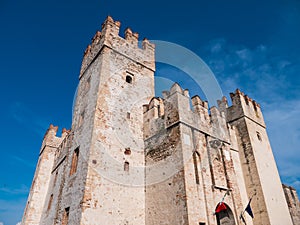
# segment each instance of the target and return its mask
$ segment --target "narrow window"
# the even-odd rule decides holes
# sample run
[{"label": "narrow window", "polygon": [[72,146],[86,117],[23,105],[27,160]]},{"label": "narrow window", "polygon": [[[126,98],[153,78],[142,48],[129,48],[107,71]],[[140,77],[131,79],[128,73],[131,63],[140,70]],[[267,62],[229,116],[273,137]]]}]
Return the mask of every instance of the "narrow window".
[{"label": "narrow window", "polygon": [[66,207],[68,208],[65,208],[62,221],[62,225],[67,225],[68,224],[69,216],[70,207]]},{"label": "narrow window", "polygon": [[293,190],[291,189],[289,189],[291,193],[291,194],[292,197],[295,203],[296,199],[296,198]]},{"label": "narrow window", "polygon": [[86,92],[90,89],[90,85],[91,77],[89,77],[86,82],[85,87],[85,92]]},{"label": "narrow window", "polygon": [[200,222],[199,225],[205,225],[205,223],[204,222]]},{"label": "narrow window", "polygon": [[258,140],[261,141],[262,141],[262,138],[260,133],[258,132],[256,132]]},{"label": "narrow window", "polygon": [[76,174],[78,162],[79,152],[79,147],[75,149],[73,153],[72,160],[71,168],[70,172],[70,176],[74,174],[75,172]]},{"label": "narrow window", "polygon": [[130,119],[131,117],[130,112],[127,112],[127,119]]},{"label": "narrow window", "polygon": [[126,82],[131,84],[132,82],[132,76],[128,75],[126,77]]},{"label": "narrow window", "polygon": [[194,152],[193,155],[194,168],[195,172],[195,176],[196,184],[199,184],[199,178],[198,163],[198,156],[196,152]]},{"label": "narrow window", "polygon": [[51,194],[48,204],[47,211],[49,211],[51,207],[53,199],[53,194]]},{"label": "narrow window", "polygon": [[78,126],[81,127],[83,123],[85,112],[84,110],[80,115],[78,123]]},{"label": "narrow window", "polygon": [[128,172],[129,170],[129,162],[125,161],[124,166],[124,171]]},{"label": "narrow window", "polygon": [[158,112],[158,117],[162,116],[161,115],[161,112],[160,105],[157,106]]},{"label": "narrow window", "polygon": [[55,185],[57,180],[58,172],[58,168],[57,168],[54,179],[53,184],[53,188]]}]

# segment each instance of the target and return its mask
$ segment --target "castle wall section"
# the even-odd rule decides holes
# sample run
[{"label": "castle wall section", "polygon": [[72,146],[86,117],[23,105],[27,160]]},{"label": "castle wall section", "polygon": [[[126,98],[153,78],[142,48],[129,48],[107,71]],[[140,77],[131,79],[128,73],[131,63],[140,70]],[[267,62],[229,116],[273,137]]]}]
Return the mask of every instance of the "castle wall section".
[{"label": "castle wall section", "polygon": [[27,225],[39,225],[43,214],[44,205],[46,204],[46,198],[48,191],[50,181],[51,177],[51,172],[54,162],[55,156],[55,152],[62,140],[62,138],[56,136],[57,131],[58,127],[51,125],[45,134],[43,142],[41,148],[38,162],[37,166],[31,187],[28,199],[22,220],[22,224]]},{"label": "castle wall section", "polygon": [[300,224],[300,205],[298,196],[296,190],[292,187],[284,185],[283,184],[283,188],[287,202],[291,217],[294,225]]},{"label": "castle wall section", "polygon": [[[209,115],[207,103],[203,101],[197,96],[192,98],[193,110],[190,106],[188,90],[182,90],[178,84],[174,84],[170,90],[163,93],[164,99],[156,98],[152,99],[149,104],[144,106],[144,114],[146,158],[146,224],[167,224],[171,221],[176,224],[197,224],[202,223],[217,224],[216,217],[214,213],[215,208],[227,191],[226,203],[234,215],[231,219],[234,223],[239,224],[239,215],[243,210],[243,200],[247,200],[247,196],[241,197],[241,190],[246,193],[245,187],[237,184],[243,179],[237,179],[235,169],[241,174],[240,163],[236,148],[237,144],[232,149],[230,143],[231,139],[224,114],[215,107],[211,109],[211,114]],[[232,136],[236,134],[231,129]],[[163,213],[168,216],[162,217]]]},{"label": "castle wall section", "polygon": [[254,196],[252,201],[253,213],[256,215],[254,219],[254,224],[292,224],[291,220],[284,197],[278,172],[269,141],[261,111],[259,105],[238,90],[236,92],[231,94],[233,105],[228,108],[227,117],[228,122],[237,128],[237,133],[240,157],[242,165],[248,196]]}]

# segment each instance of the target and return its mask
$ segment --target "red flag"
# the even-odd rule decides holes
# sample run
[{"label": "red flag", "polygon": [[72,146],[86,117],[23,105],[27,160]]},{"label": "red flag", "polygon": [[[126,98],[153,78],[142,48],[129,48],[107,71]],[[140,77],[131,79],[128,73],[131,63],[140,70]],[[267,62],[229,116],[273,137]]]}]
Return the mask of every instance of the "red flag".
[{"label": "red flag", "polygon": [[224,202],[220,202],[217,207],[215,211],[215,213],[218,213],[227,209],[225,203]]}]

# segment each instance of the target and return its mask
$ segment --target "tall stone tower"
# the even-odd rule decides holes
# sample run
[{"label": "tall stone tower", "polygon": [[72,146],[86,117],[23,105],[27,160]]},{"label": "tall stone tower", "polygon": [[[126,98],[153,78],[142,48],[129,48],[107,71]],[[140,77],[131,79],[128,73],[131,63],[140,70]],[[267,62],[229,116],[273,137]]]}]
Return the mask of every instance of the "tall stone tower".
[{"label": "tall stone tower", "polygon": [[[47,181],[40,181],[39,187],[33,184],[26,212],[22,224],[68,224],[90,224],[145,224],[145,187],[143,125],[143,105],[149,102],[154,95],[154,73],[155,69],[154,52],[154,46],[145,39],[139,48],[138,43],[138,33],[134,33],[128,28],[125,32],[125,39],[119,36],[120,22],[114,20],[108,16],[103,25],[102,30],[97,32],[92,41],[85,51],[80,75],[76,101],[73,115],[72,128],[67,137],[60,141],[59,145],[51,145],[52,149],[46,149],[49,158],[46,163],[40,158],[40,167],[47,163],[44,174],[36,170],[36,177],[44,177]],[[50,127],[51,135],[55,136],[54,131]],[[37,197],[36,192],[42,193]]]},{"label": "tall stone tower", "polygon": [[[75,104],[71,130],[63,129],[61,137],[57,136],[58,127],[50,126],[44,137],[36,170],[22,222],[23,225],[51,224],[74,225],[170,225],[242,225],[241,214],[248,225],[293,225],[266,131],[263,116],[258,104],[238,90],[231,95],[233,105],[229,107],[225,97],[218,102],[218,107],[209,108],[208,103],[197,96],[190,98],[188,90],[184,90],[176,83],[167,91],[163,92],[163,98],[154,97],[154,84],[155,58],[154,45],[145,39],[140,46],[137,33],[132,32],[129,28],[125,30],[125,39],[119,36],[120,23],[107,16],[101,30],[96,33],[84,54]],[[286,194],[288,201],[295,203],[290,211],[297,221],[298,198]],[[254,214],[254,219],[244,214],[244,210],[250,198]],[[216,210],[221,201],[225,205],[221,211]]]},{"label": "tall stone tower", "polygon": [[291,215],[289,214],[287,205],[284,194],[282,190],[281,183],[277,168],[267,134],[263,116],[259,105],[245,94],[237,90],[236,93],[232,93],[231,96],[233,104],[227,111],[227,119],[228,123],[236,128],[238,145],[240,149],[239,153],[245,179],[246,189],[248,193],[255,193],[253,208],[255,216],[254,221],[255,224],[292,224]]}]

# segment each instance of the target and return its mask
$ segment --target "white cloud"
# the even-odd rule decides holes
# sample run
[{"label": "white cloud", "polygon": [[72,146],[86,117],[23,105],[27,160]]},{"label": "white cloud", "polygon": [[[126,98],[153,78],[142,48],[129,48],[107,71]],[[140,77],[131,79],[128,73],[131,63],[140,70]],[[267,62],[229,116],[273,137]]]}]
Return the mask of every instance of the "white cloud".
[{"label": "white cloud", "polygon": [[15,225],[21,225],[21,222],[19,222]]},{"label": "white cloud", "polygon": [[4,223],[2,222],[0,222],[0,225],[4,225]]},{"label": "white cloud", "polygon": [[282,107],[278,107],[278,103],[273,103],[269,105],[266,105],[266,109],[264,114],[271,143],[273,148],[274,154],[277,160],[280,171],[281,177],[289,179],[293,182],[298,179],[300,179],[300,156],[299,152],[300,140],[300,117],[297,115],[300,115],[300,100],[292,100],[290,101],[286,101],[282,104]]},{"label": "white cloud", "polygon": [[[283,183],[294,186],[300,191],[300,156],[299,152],[300,140],[300,92],[295,83],[299,81],[296,75],[299,75],[300,70],[295,61],[300,59],[292,59],[294,62],[281,56],[275,56],[267,45],[260,45],[254,48],[250,48],[240,45],[231,44],[222,39],[217,39],[206,47],[207,53],[208,63],[220,83],[224,93],[228,93],[234,91],[237,87],[261,104],[267,126],[270,140]],[[217,51],[213,51],[217,46],[221,46]]]},{"label": "white cloud", "polygon": [[24,184],[19,187],[17,188],[4,187],[6,186],[3,187],[0,187],[0,192],[5,192],[5,193],[17,195],[18,194],[24,195],[25,194],[27,195],[29,191],[29,188],[25,185]]}]

